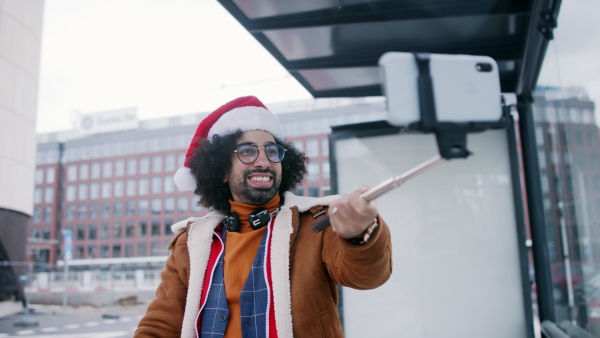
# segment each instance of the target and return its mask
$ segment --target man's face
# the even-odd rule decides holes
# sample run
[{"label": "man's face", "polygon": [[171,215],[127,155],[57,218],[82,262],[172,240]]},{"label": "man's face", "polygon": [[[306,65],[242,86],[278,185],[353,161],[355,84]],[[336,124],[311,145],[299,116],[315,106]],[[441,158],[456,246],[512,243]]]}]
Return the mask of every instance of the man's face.
[{"label": "man's face", "polygon": [[255,130],[244,132],[238,140],[236,145],[245,144],[253,144],[260,148],[257,159],[254,162],[247,164],[240,161],[235,152],[231,154],[232,167],[224,178],[224,182],[228,182],[234,201],[237,202],[252,205],[263,205],[270,201],[277,193],[280,187],[282,170],[281,163],[273,163],[267,158],[263,147],[275,143],[275,138],[269,133],[264,131]]}]

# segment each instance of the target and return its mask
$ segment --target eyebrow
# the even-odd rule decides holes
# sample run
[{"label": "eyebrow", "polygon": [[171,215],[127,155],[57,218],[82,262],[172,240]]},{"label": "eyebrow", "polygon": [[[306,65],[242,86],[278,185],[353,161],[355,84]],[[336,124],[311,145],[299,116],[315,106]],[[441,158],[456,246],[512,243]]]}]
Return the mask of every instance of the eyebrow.
[{"label": "eyebrow", "polygon": [[[241,143],[236,145],[236,147],[238,147],[242,145],[253,145],[257,146],[259,144],[252,142],[243,142]],[[272,144],[277,144],[276,142],[268,141],[263,144],[263,146],[274,145]]]}]

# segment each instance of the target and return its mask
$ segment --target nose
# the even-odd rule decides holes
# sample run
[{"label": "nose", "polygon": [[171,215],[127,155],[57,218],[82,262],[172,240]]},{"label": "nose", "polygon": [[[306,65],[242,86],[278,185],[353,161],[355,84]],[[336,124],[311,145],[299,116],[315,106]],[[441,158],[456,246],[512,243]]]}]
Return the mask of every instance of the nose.
[{"label": "nose", "polygon": [[264,147],[259,147],[258,149],[258,153],[257,158],[254,162],[254,166],[264,168],[269,167],[271,162],[268,159],[266,155],[266,151]]}]

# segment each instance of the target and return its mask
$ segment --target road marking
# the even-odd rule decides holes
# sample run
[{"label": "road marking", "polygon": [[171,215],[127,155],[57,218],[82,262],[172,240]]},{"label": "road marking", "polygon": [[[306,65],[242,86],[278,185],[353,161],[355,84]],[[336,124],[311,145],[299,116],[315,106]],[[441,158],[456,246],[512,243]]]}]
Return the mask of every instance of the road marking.
[{"label": "road marking", "polygon": [[35,333],[35,330],[23,330],[19,331],[16,331],[17,335],[27,335]]},{"label": "road marking", "polygon": [[48,327],[46,328],[42,328],[41,331],[44,332],[51,332],[58,331],[58,327]]},{"label": "road marking", "polygon": [[103,320],[103,324],[113,324],[117,322],[117,320],[113,319],[109,319],[107,320]]},{"label": "road marking", "polygon": [[66,328],[64,329],[75,329],[80,327],[80,325],[78,324],[71,324],[63,326]]},{"label": "road marking", "polygon": [[97,326],[100,324],[97,322],[87,322],[83,325],[89,327],[95,326]]},{"label": "road marking", "polygon": [[122,322],[128,322],[134,320],[130,317],[124,317],[119,320]]}]

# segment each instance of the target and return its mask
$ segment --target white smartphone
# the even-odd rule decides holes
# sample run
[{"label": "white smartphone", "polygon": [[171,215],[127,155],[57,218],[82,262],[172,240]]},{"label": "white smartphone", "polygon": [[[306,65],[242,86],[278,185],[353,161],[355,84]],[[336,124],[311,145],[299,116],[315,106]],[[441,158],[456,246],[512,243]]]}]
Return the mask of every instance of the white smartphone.
[{"label": "white smartphone", "polygon": [[[500,120],[502,116],[501,93],[498,66],[493,58],[485,56],[437,54],[430,54],[430,72],[432,79],[436,112],[438,122],[494,122]],[[383,92],[387,98],[388,114],[389,123],[396,126],[406,126],[414,122],[420,121],[419,96],[417,83],[419,74],[415,57],[412,53],[400,52],[389,52],[382,55],[379,61]]]}]

